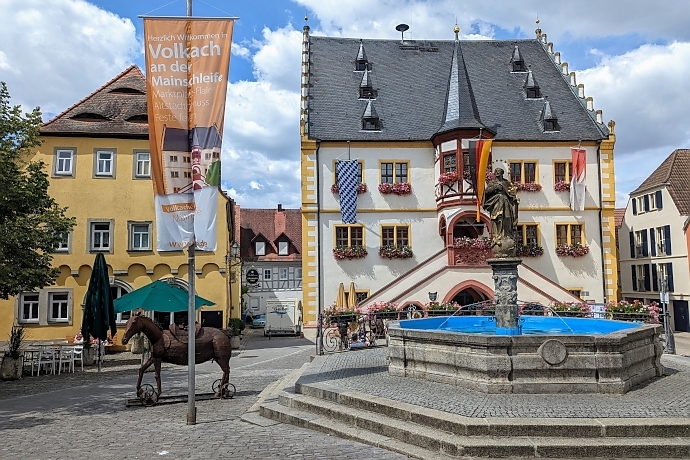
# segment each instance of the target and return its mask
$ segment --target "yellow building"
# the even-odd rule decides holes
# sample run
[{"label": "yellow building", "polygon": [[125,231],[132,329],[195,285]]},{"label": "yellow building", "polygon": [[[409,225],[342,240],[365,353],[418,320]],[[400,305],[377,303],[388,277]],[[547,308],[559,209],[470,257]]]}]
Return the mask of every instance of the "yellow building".
[{"label": "yellow building", "polygon": [[[148,135],[145,79],[138,67],[131,66],[105,85],[42,126],[41,130],[42,146],[36,150],[33,160],[42,160],[50,177],[49,193],[60,205],[68,208],[67,215],[76,218],[76,226],[56,251],[52,262],[61,272],[55,284],[35,292],[27,292],[6,301],[0,300],[0,337],[6,337],[14,323],[27,326],[29,340],[63,339],[75,335],[81,328],[83,303],[96,253],[103,252],[109,269],[112,294],[116,298],[159,279],[169,278],[169,282],[186,288],[188,276],[187,251],[159,252],[155,249],[156,228]],[[225,327],[230,317],[240,317],[240,276],[228,276],[229,269],[237,270],[230,253],[234,202],[221,192],[218,204],[217,250],[213,252],[196,251],[196,293],[214,302],[215,306],[202,308],[197,314],[197,320],[207,325]],[[155,319],[162,324],[187,319],[185,311],[170,319],[170,314],[155,314]],[[123,326],[130,313],[118,314],[118,325]]]}]

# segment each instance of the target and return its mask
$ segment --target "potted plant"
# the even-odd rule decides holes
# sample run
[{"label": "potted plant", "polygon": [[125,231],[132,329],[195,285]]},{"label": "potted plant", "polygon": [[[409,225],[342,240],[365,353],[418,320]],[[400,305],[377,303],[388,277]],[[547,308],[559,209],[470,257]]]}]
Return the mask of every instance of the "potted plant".
[{"label": "potted plant", "polygon": [[377,301],[369,305],[365,313],[374,318],[377,319],[387,320],[398,319],[399,314],[400,310],[399,306],[394,302]]},{"label": "potted plant", "polygon": [[657,301],[647,305],[635,299],[632,303],[622,299],[620,302],[611,301],[606,305],[605,310],[609,319],[629,321],[647,322],[657,324],[659,323],[659,317],[660,309]]},{"label": "potted plant", "polygon": [[570,183],[565,181],[559,181],[554,184],[554,189],[557,193],[558,192],[570,191]]},{"label": "potted plant", "polygon": [[26,332],[23,326],[13,326],[9,336],[8,348],[4,355],[0,369],[0,380],[16,380],[21,378],[23,367],[23,355],[22,348],[24,343]]},{"label": "potted plant", "polygon": [[381,194],[395,194],[400,196],[404,195],[408,195],[412,193],[411,185],[406,182],[398,182],[394,184],[384,182],[378,186],[378,189]]},{"label": "potted plant", "polygon": [[352,307],[346,306],[338,307],[334,304],[324,310],[324,314],[328,319],[329,322],[334,323],[347,323],[355,321],[359,312]]},{"label": "potted plant", "polygon": [[244,322],[241,318],[231,318],[228,326],[231,330],[231,337],[230,335],[231,345],[232,349],[239,349],[241,341],[241,335],[246,326]]},{"label": "potted plant", "polygon": [[458,181],[459,177],[458,173],[454,171],[449,171],[451,172],[441,173],[439,176],[438,180],[438,184],[447,186],[451,186],[452,185]]},{"label": "potted plant", "polygon": [[542,190],[542,186],[540,184],[536,183],[513,182],[513,184],[519,192],[520,191],[533,192],[537,192]]},{"label": "potted plant", "polygon": [[541,246],[516,244],[516,257],[539,257],[543,255],[544,251]]}]

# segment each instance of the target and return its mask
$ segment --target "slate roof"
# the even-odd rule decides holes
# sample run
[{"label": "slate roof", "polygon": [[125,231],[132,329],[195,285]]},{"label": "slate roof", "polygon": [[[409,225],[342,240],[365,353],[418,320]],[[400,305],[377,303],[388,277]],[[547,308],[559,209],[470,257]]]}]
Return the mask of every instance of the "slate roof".
[{"label": "slate roof", "polygon": [[[309,137],[320,140],[430,140],[444,124],[451,80],[455,41],[414,42],[406,41],[402,47],[400,40],[362,39],[377,95],[374,103],[382,125],[381,131],[362,131],[361,118],[367,102],[358,98],[362,72],[354,70],[360,39],[310,36],[308,113]],[[461,55],[465,65],[467,82],[476,105],[476,117],[485,126],[496,133],[496,140],[596,140],[608,137],[608,128],[595,122],[594,113],[588,113],[583,102],[576,94],[539,41],[531,40],[460,41],[457,56]],[[542,99],[526,99],[524,88],[527,72],[512,72],[511,60],[515,44],[519,44],[520,53],[538,81],[542,94],[548,97],[561,131],[545,133],[539,119],[544,104]]]},{"label": "slate roof", "polygon": [[136,65],[132,65],[100,88],[41,126],[41,135],[71,135],[101,137],[110,137],[115,136],[141,138],[148,138],[146,91],[145,77]]},{"label": "slate roof", "polygon": [[680,214],[690,216],[690,149],[677,149],[666,158],[662,163],[638,188],[631,192],[631,196],[661,188],[666,187],[674,202]]},{"label": "slate roof", "polygon": [[[302,228],[301,209],[261,209],[241,208],[237,207],[239,216],[240,238],[240,250],[241,258],[246,261],[258,261],[273,260],[290,261],[301,260]],[[290,239],[289,256],[278,256],[278,241],[281,234]],[[261,238],[267,240],[265,256],[255,256],[251,242]]]}]

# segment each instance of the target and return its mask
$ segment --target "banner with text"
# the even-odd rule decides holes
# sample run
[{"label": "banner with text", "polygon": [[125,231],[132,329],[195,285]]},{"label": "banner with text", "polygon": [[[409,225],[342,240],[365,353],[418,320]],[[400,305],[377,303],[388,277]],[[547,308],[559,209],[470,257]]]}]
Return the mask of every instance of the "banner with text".
[{"label": "banner with text", "polygon": [[211,251],[217,249],[216,225],[221,166],[220,158],[233,26],[234,21],[230,19],[215,20],[187,18],[144,18],[144,30],[149,136],[155,203],[158,251],[173,251],[188,247],[194,239],[197,249]]}]

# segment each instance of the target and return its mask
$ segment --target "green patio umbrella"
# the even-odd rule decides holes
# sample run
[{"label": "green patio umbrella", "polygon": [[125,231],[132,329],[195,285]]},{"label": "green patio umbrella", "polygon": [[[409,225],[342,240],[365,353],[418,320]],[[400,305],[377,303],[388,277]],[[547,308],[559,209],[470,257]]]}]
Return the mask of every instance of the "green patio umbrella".
[{"label": "green patio umbrella", "polygon": [[[89,336],[98,339],[102,342],[106,340],[108,335],[108,329],[111,333],[111,337],[116,336],[116,322],[110,286],[108,271],[105,259],[103,253],[98,253],[95,260],[90,279],[84,305],[81,333],[86,343],[89,343]],[[100,373],[101,355],[101,347],[99,343],[98,350],[98,370]]]},{"label": "green patio umbrella", "polygon": [[105,259],[102,253],[98,253],[95,260],[88,287],[85,299],[82,324],[82,334],[85,340],[88,340],[89,335],[102,341],[106,341],[109,329],[111,333],[111,337],[116,335],[116,322],[110,286],[108,271]]},{"label": "green patio umbrella", "polygon": [[[114,312],[119,313],[139,309],[149,310],[161,312],[180,312],[187,311],[188,307],[188,292],[181,288],[173,286],[166,282],[158,280],[127,294],[119,298],[114,301]],[[211,301],[195,295],[195,308],[198,309],[204,305],[210,306],[216,304]]]}]

